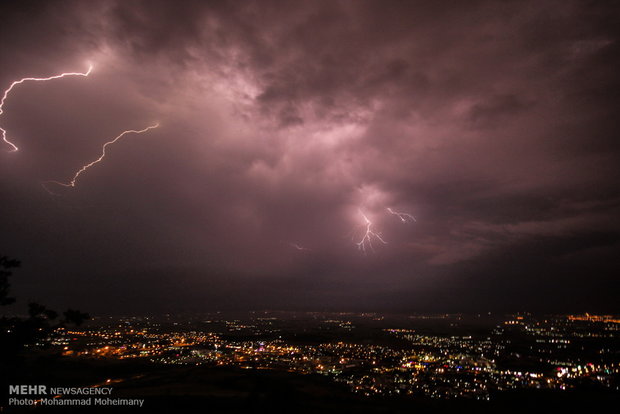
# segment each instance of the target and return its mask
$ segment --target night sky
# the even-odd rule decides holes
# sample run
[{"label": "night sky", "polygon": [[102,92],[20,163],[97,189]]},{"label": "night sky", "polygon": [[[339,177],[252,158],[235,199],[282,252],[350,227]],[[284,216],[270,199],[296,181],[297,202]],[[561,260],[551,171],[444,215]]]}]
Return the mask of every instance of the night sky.
[{"label": "night sky", "polygon": [[[97,314],[139,313],[223,309],[278,309],[431,312],[533,311],[618,312],[620,253],[620,165],[619,116],[620,6],[617,2],[559,1],[438,2],[387,1],[168,1],[3,1],[0,7],[0,90],[25,77],[46,77],[93,68],[91,74],[16,85],[5,100],[0,124],[19,151],[0,141],[0,253],[23,261],[12,279],[18,310],[34,299],[52,307],[75,307]],[[80,168],[101,156],[102,145],[126,130],[140,130],[158,122],[159,127],[140,134],[128,134],[106,149],[106,158],[81,174],[73,189],[45,181],[68,182]],[[358,247],[368,227],[378,236]],[[391,214],[388,209],[413,215],[417,221]]]}]

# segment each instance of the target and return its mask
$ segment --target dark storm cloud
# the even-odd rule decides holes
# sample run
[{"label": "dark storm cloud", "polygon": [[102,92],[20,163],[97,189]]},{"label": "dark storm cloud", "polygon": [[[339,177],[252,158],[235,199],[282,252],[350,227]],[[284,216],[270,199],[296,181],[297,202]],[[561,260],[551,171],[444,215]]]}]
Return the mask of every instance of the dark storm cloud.
[{"label": "dark storm cloud", "polygon": [[[597,301],[596,289],[616,290],[614,255],[619,246],[617,104],[618,9],[610,3],[563,2],[293,2],[159,1],[61,2],[3,4],[1,85],[24,76],[83,70],[89,61],[96,65],[91,77],[19,86],[7,101],[1,123],[20,144],[20,153],[2,155],[2,251],[25,261],[18,287],[24,295],[78,299],[105,311],[107,304],[93,298],[108,297],[121,309],[173,309],[179,302],[198,307],[379,307],[399,309],[533,307],[560,285],[558,300],[545,302],[558,310],[588,283],[592,287],[579,306],[610,309],[615,301],[606,296]],[[83,175],[76,188],[51,198],[38,184],[47,179],[64,180],[99,153],[101,144],[125,129],[140,129],[156,121],[162,126],[147,134],[128,137],[111,148],[105,161]],[[364,227],[360,210],[369,217],[388,243],[365,255],[356,249]],[[419,221],[403,225],[386,207],[415,214]]]}]

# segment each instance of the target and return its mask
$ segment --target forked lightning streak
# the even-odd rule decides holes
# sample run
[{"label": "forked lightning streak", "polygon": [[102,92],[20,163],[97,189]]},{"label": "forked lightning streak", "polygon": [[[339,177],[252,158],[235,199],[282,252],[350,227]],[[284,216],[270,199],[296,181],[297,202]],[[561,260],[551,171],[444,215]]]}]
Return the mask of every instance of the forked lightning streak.
[{"label": "forked lightning streak", "polygon": [[124,131],[120,134],[110,141],[106,142],[102,147],[102,152],[100,156],[95,160],[81,167],[74,175],[70,181],[64,182],[57,181],[53,180],[46,181],[42,183],[43,188],[52,194],[55,194],[47,188],[46,184],[55,184],[60,186],[69,187],[75,187],[78,177],[83,173],[96,164],[100,162],[105,158],[106,154],[106,148],[119,140],[124,136],[131,133],[138,134],[144,133],[152,129],[159,127],[159,123],[156,124],[145,128],[141,130],[128,130]]},{"label": "forked lightning streak", "polygon": [[[25,82],[30,81],[36,81],[40,82],[44,81],[48,81],[65,77],[70,76],[80,76],[87,77],[91,72],[94,66],[90,65],[86,72],[70,72],[52,76],[45,78],[39,78],[31,77],[23,78],[12,83],[9,88],[5,90],[0,103],[0,115],[2,115],[4,111],[3,107],[7,99],[9,94],[13,89],[16,86]],[[7,138],[7,131],[0,126],[0,130],[2,135],[2,140],[11,147],[11,153],[20,150],[16,145]]]}]

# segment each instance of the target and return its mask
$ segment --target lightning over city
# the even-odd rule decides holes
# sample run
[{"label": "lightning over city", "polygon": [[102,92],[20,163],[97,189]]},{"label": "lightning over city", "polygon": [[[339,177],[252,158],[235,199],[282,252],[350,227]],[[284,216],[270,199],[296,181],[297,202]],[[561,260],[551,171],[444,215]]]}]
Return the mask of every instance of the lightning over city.
[{"label": "lightning over city", "polygon": [[[43,82],[62,78],[70,76],[78,76],[87,77],[91,72],[93,68],[93,65],[89,65],[87,72],[68,72],[43,78],[31,77],[27,77],[13,82],[4,92],[2,98],[0,102],[0,115],[4,114],[4,105],[7,99],[9,94],[16,86],[21,84],[25,82],[35,81],[36,82]],[[10,151],[15,152],[19,150],[16,144],[10,141],[7,137],[7,132],[4,128],[0,127],[0,131],[2,135],[2,140],[11,147]]]},{"label": "lightning over city", "polygon": [[66,182],[62,182],[54,180],[49,180],[42,183],[42,185],[48,192],[52,192],[47,188],[46,184],[54,184],[65,187],[75,187],[78,177],[83,173],[104,159],[106,155],[106,151],[107,147],[117,142],[123,137],[128,134],[140,134],[144,133],[148,131],[159,127],[159,123],[152,125],[140,130],[126,130],[121,133],[113,139],[103,144],[102,148],[102,152],[100,156],[95,160],[89,163],[82,166],[74,175],[70,180]]},{"label": "lightning over city", "polygon": [[397,212],[388,207],[387,210],[390,214],[397,216],[403,223],[411,222],[415,222],[417,221],[414,216],[408,213],[401,212]]},{"label": "lightning over city", "polygon": [[314,412],[319,413],[478,412],[603,412],[620,399],[620,215],[618,113],[620,105],[620,1],[548,0],[497,1],[163,0],[4,0],[0,4],[0,334],[4,397],[23,402],[14,408],[0,397],[0,413],[38,411],[53,403],[74,413],[78,395],[51,389],[79,386],[95,412],[106,409],[94,401],[105,397],[122,412],[120,400],[143,399],[143,412]]},{"label": "lightning over city", "polygon": [[367,252],[367,247],[374,251],[374,248],[372,242],[373,238],[377,240],[383,244],[388,244],[381,236],[381,234],[373,230],[373,224],[365,214],[360,209],[358,210],[364,221],[364,231],[363,236],[356,244],[359,250],[365,253]]}]

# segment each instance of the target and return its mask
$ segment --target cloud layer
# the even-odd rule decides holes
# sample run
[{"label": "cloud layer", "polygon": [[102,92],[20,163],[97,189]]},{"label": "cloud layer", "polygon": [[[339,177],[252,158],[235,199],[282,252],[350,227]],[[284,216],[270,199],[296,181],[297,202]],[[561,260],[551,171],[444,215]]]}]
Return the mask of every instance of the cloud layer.
[{"label": "cloud layer", "polygon": [[[221,308],[305,308],[423,310],[542,309],[614,309],[619,242],[618,131],[618,10],[609,4],[578,2],[337,2],[116,1],[61,2],[3,4],[1,86],[20,78],[83,70],[93,62],[92,76],[20,85],[6,102],[0,123],[21,151],[0,154],[2,251],[25,262],[15,285],[21,296],[75,303],[104,312]],[[141,129],[155,122],[162,126],[144,135],[128,136],[110,148],[106,160],[82,175],[75,189],[59,189],[59,197],[44,192],[39,182],[69,179],[79,167],[99,156],[102,144],[126,129]],[[356,247],[365,230],[364,213],[385,241],[364,254]],[[403,223],[386,208],[414,214],[416,223]]]}]

